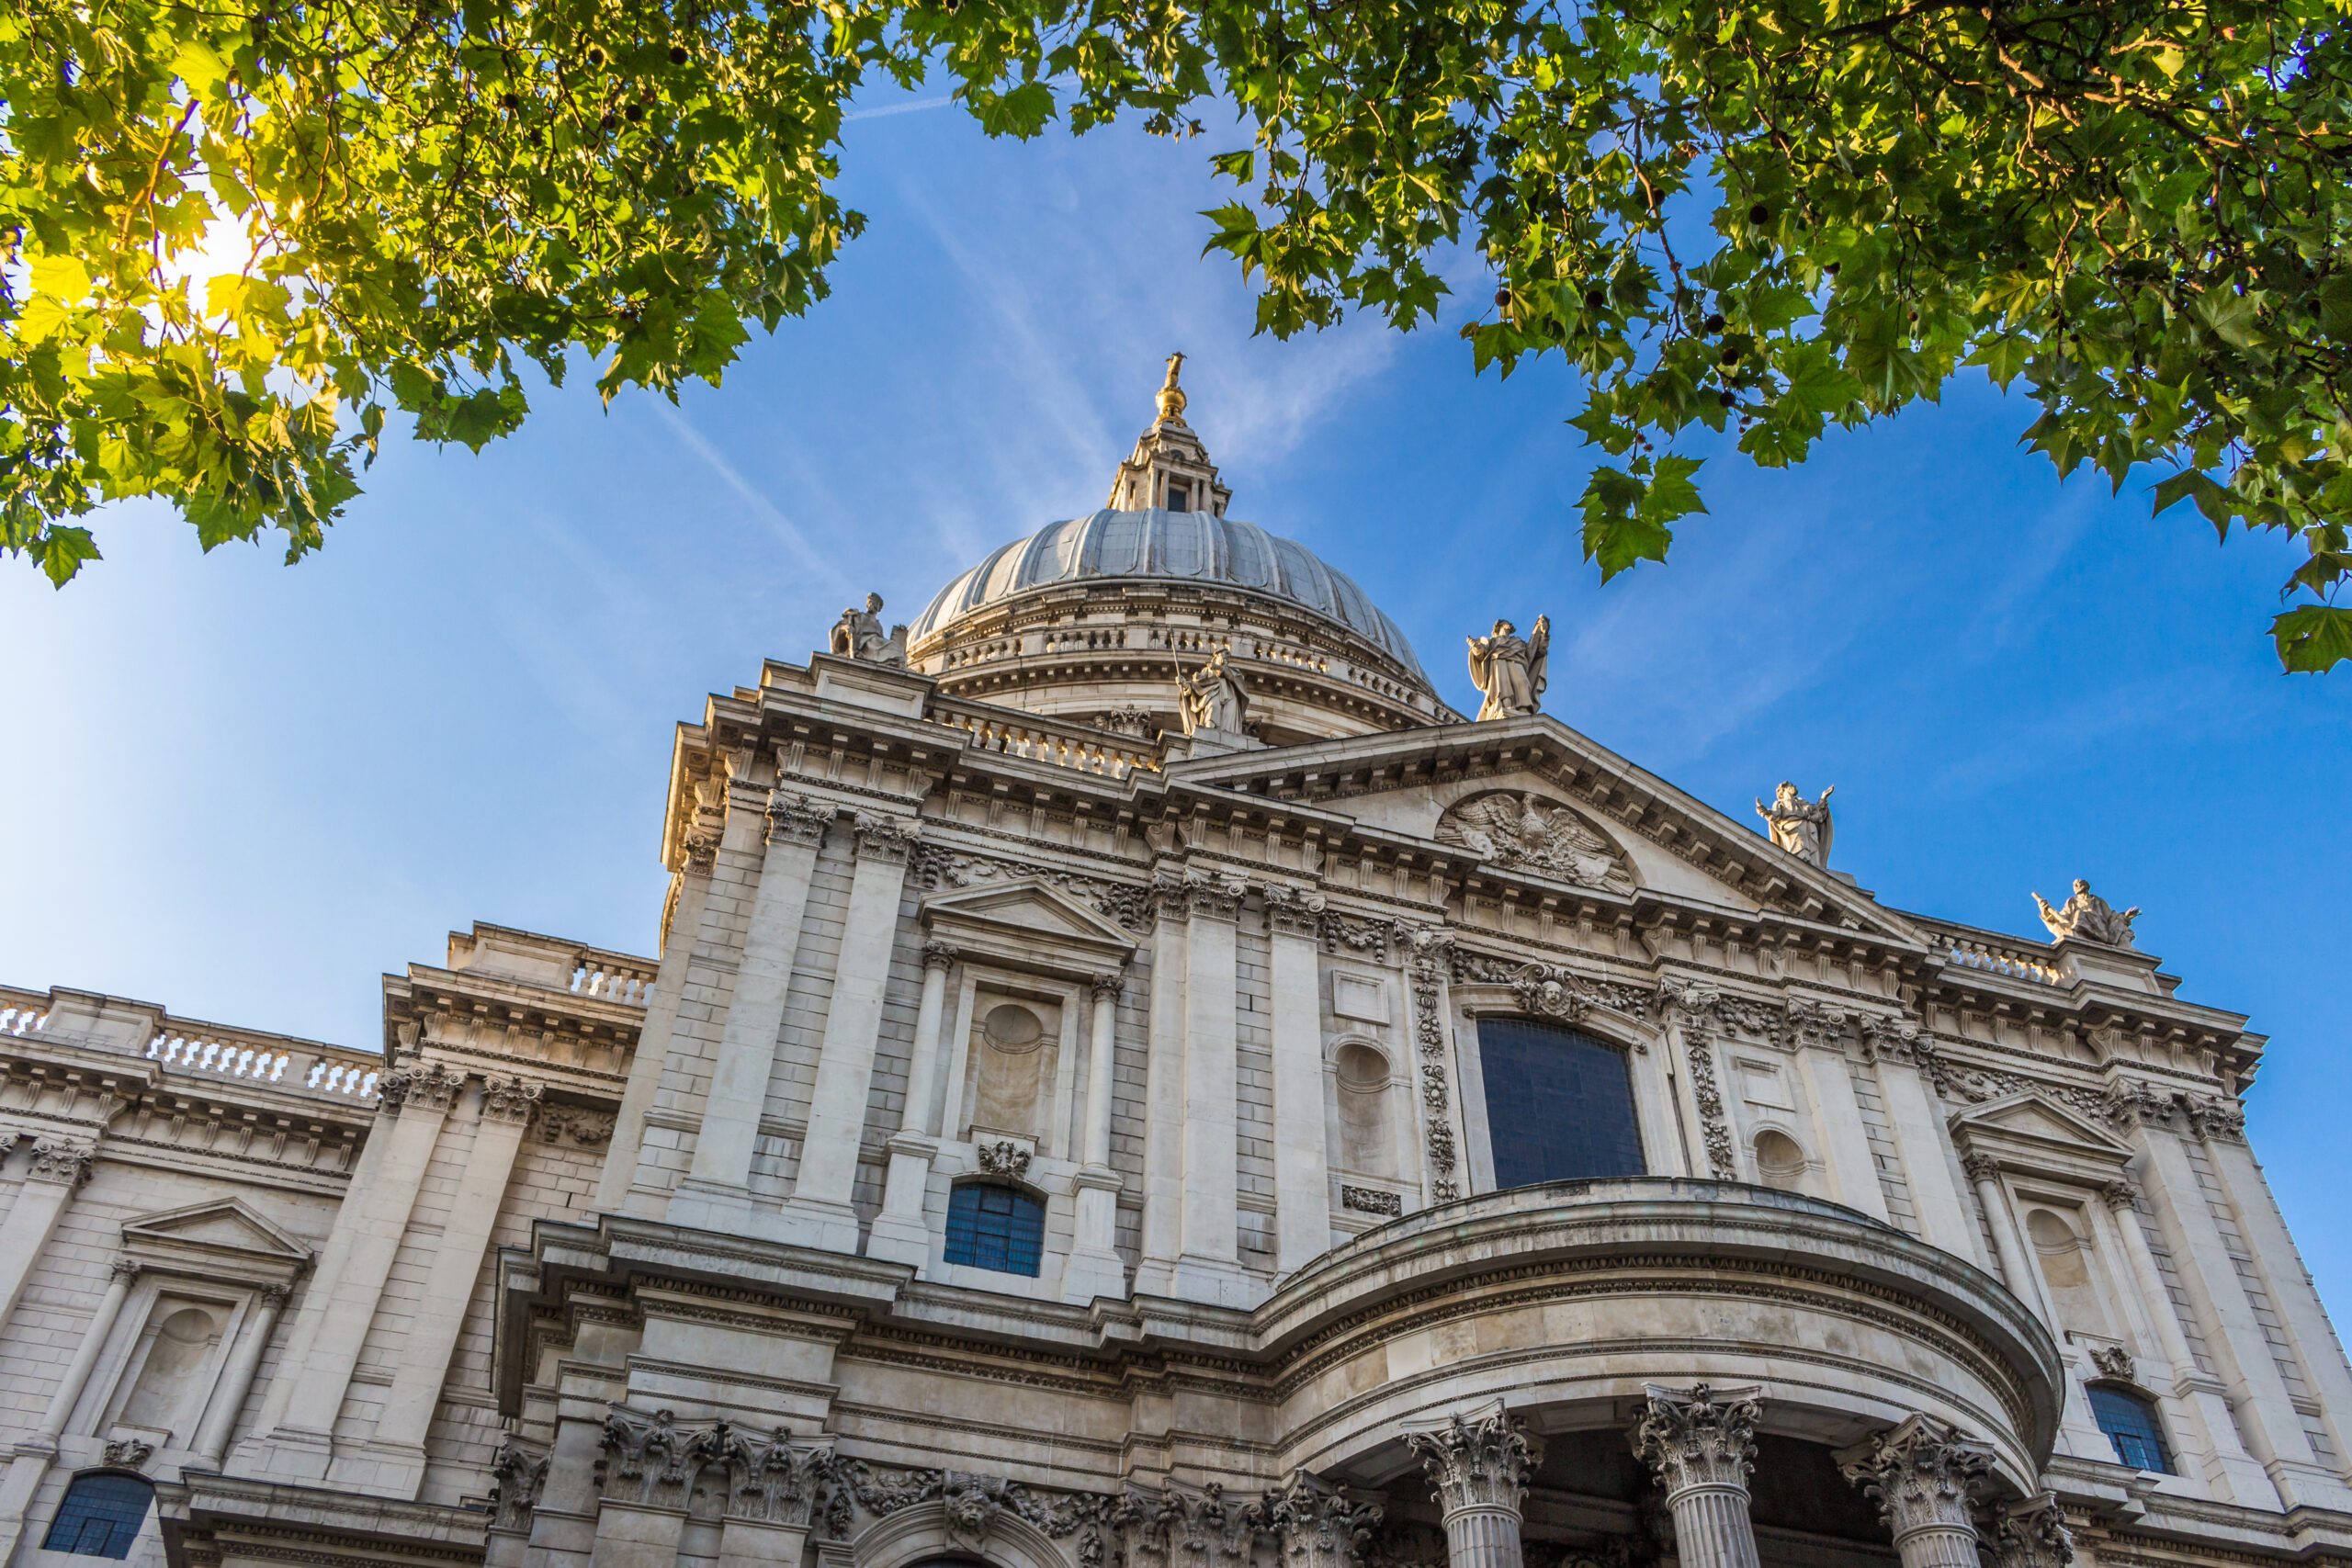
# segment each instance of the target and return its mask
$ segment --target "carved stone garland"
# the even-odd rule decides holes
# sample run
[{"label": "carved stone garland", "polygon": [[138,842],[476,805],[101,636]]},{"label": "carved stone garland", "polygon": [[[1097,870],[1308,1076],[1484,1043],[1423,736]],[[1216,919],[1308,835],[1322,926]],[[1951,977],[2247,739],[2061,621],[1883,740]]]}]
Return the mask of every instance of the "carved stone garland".
[{"label": "carved stone garland", "polygon": [[1718,997],[1702,987],[1687,985],[1669,998],[1678,1015],[1681,1037],[1712,1176],[1720,1180],[1736,1180],[1738,1168],[1716,1076],[1712,1038]]},{"label": "carved stone garland", "polygon": [[1593,1006],[1602,1007],[1636,1018],[1646,1018],[1654,997],[1649,992],[1632,986],[1584,976],[1562,966],[1544,963],[1528,963],[1487,954],[1456,952],[1452,964],[1454,981],[1510,986],[1522,1011],[1575,1024]]},{"label": "carved stone garland", "polygon": [[1444,961],[1451,939],[1442,932],[1421,931],[1412,936],[1415,952],[1410,967],[1415,1019],[1415,1036],[1419,1056],[1431,1201],[1441,1203],[1462,1196],[1456,1174],[1458,1159],[1450,1120],[1451,1089],[1445,1060],[1442,987],[1446,972]]}]

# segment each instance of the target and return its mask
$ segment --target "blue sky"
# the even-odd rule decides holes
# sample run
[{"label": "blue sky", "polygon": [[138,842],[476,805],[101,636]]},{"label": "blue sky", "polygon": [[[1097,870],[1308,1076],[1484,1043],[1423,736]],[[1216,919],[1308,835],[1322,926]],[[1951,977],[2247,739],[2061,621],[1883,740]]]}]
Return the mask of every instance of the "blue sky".
[{"label": "blue sky", "polygon": [[[13,672],[8,764],[0,768],[0,980],[128,994],[191,1016],[368,1046],[379,1035],[379,972],[441,956],[444,932],[479,919],[650,952],[665,883],[655,857],[673,725],[775,656],[800,660],[852,596],[877,588],[901,620],[988,547],[1102,503],[1113,468],[1148,420],[1164,355],[1185,350],[1192,418],[1235,491],[1232,513],[1300,539],[1353,575],[1404,627],[1450,700],[1473,705],[1459,639],[1501,615],[1555,624],[1549,712],[1738,818],[1781,777],[1838,788],[1837,863],[1894,905],[2034,935],[2030,889],[2060,898],[2075,874],[2126,905],[2189,999],[2246,1012],[2273,1043],[2249,1105],[2256,1144],[2324,1294],[2352,1310],[2352,1210],[2340,1201],[2337,1152],[2352,1115],[2340,998],[2352,678],[2283,677],[2260,634],[2290,557],[2278,541],[2216,542],[2201,522],[2149,518],[2143,491],[2056,478],[2014,442],[2031,414],[1978,382],[1871,431],[1833,436],[1806,468],[1767,474],[1701,446],[1711,514],[1681,529],[1673,560],[1601,587],[1576,550],[1573,505],[1590,458],[1560,422],[1574,408],[1556,367],[1477,380],[1450,327],[1401,337],[1365,321],[1291,344],[1250,337],[1250,299],[1229,263],[1200,259],[1217,135],[1179,147],[1124,132],[995,147],[956,110],[920,107],[853,125],[844,191],[874,221],[835,271],[830,301],[752,347],[720,389],[599,408],[586,380],[542,396],[526,433],[478,457],[392,445],[324,553],[290,570],[267,548],[198,553],[191,531],[152,509],[124,508],[98,520],[107,559],[59,593],[17,562],[0,562],[0,655]],[[1492,284],[1467,265],[1456,284],[1474,310]]]}]

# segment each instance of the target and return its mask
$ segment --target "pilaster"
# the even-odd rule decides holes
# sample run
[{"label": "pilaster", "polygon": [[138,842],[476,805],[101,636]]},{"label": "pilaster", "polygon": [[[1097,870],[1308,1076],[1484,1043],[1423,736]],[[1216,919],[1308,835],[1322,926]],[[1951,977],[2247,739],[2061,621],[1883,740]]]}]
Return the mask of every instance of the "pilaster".
[{"label": "pilaster", "polygon": [[911,1050],[907,1094],[899,1134],[889,1140],[885,1198],[866,1239],[866,1255],[909,1264],[922,1272],[930,1259],[932,1236],[925,1212],[928,1184],[938,1140],[933,1110],[942,1043],[939,1037],[948,977],[960,954],[951,943],[933,941],[923,947],[924,972]]},{"label": "pilaster", "polygon": [[1089,1076],[1080,1152],[1084,1162],[1076,1178],[1075,1243],[1064,1273],[1063,1300],[1081,1305],[1099,1296],[1125,1297],[1125,1271],[1115,1247],[1116,1198],[1123,1182],[1109,1162],[1114,1081],[1115,1070],[1115,1009],[1125,981],[1122,974],[1106,972],[1091,979],[1088,988],[1091,1000]]},{"label": "pilaster", "polygon": [[861,812],[853,823],[856,858],[836,970],[794,1190],[784,1206],[782,1239],[851,1254],[858,1250],[858,1221],[850,1202],[863,1136],[883,1005],[909,855],[919,836],[911,819]]},{"label": "pilaster", "polygon": [[1238,921],[1247,886],[1238,877],[1187,873],[1180,886],[1162,890],[1162,897],[1181,899],[1187,905],[1183,1093],[1181,1115],[1182,1162],[1182,1239],[1173,1293],[1187,1300],[1248,1307],[1260,1292],[1239,1269],[1238,1243]]},{"label": "pilaster", "polygon": [[1264,890],[1264,913],[1268,937],[1277,1215],[1277,1269],[1285,1276],[1307,1263],[1330,1247],[1329,1185],[1321,1027],[1319,922],[1326,900],[1307,890],[1272,885]]},{"label": "pilaster", "polygon": [[544,1085],[517,1077],[485,1081],[473,1141],[375,1431],[356,1463],[330,1466],[329,1481],[375,1494],[413,1499],[422,1484],[426,1461],[424,1442],[473,1292],[524,1134],[544,1094]]},{"label": "pilaster", "polygon": [[0,1325],[5,1325],[20,1301],[32,1270],[52,1237],[74,1192],[86,1179],[96,1155],[96,1146],[45,1135],[36,1140],[19,1193],[0,1228]]},{"label": "pilaster", "polygon": [[689,1169],[667,1209],[672,1222],[707,1229],[741,1230],[751,1224],[750,1173],[818,854],[833,813],[831,808],[780,789],[771,793],[765,815],[764,852]]}]

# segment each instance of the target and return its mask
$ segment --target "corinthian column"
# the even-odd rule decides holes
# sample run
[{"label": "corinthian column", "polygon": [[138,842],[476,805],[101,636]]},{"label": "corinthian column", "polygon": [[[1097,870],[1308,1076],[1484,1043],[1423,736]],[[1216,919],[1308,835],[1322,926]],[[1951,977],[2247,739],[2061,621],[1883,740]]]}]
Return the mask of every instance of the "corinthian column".
[{"label": "corinthian column", "polygon": [[1450,1568],[1522,1568],[1521,1508],[1527,1483],[1541,1453],[1524,1434],[1522,1422],[1509,1416],[1499,1399],[1467,1415],[1456,1414],[1438,1423],[1407,1427],[1404,1435],[1410,1450],[1420,1458],[1442,1500]]},{"label": "corinthian column", "polygon": [[1991,1468],[1994,1454],[1987,1445],[1963,1436],[1957,1428],[1928,1416],[1913,1415],[1893,1428],[1834,1456],[1849,1481],[1864,1486],[1890,1529],[1904,1568],[1978,1568],[1980,1558],[1971,1493]]},{"label": "corinthian column", "polygon": [[1671,1513],[1680,1568],[1759,1568],[1750,1512],[1747,1478],[1753,1467],[1755,1428],[1762,1412],[1758,1386],[1717,1388],[1702,1382],[1685,1390],[1645,1384],[1646,1401],[1631,1432],[1633,1452],[1651,1469]]}]

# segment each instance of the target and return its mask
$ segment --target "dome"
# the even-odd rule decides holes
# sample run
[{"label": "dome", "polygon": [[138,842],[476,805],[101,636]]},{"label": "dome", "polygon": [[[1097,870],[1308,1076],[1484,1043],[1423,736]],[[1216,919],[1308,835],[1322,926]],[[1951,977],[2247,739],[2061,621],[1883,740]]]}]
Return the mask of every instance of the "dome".
[{"label": "dome", "polygon": [[1295,541],[1273,536],[1254,525],[1200,511],[1105,509],[1086,517],[1054,523],[1025,538],[1001,546],[946,586],[909,628],[910,645],[918,645],[969,616],[1026,592],[1104,579],[1187,581],[1250,592],[1311,612],[1380,649],[1426,686],[1429,682],[1401,629],[1372,603],[1357,583]]}]

